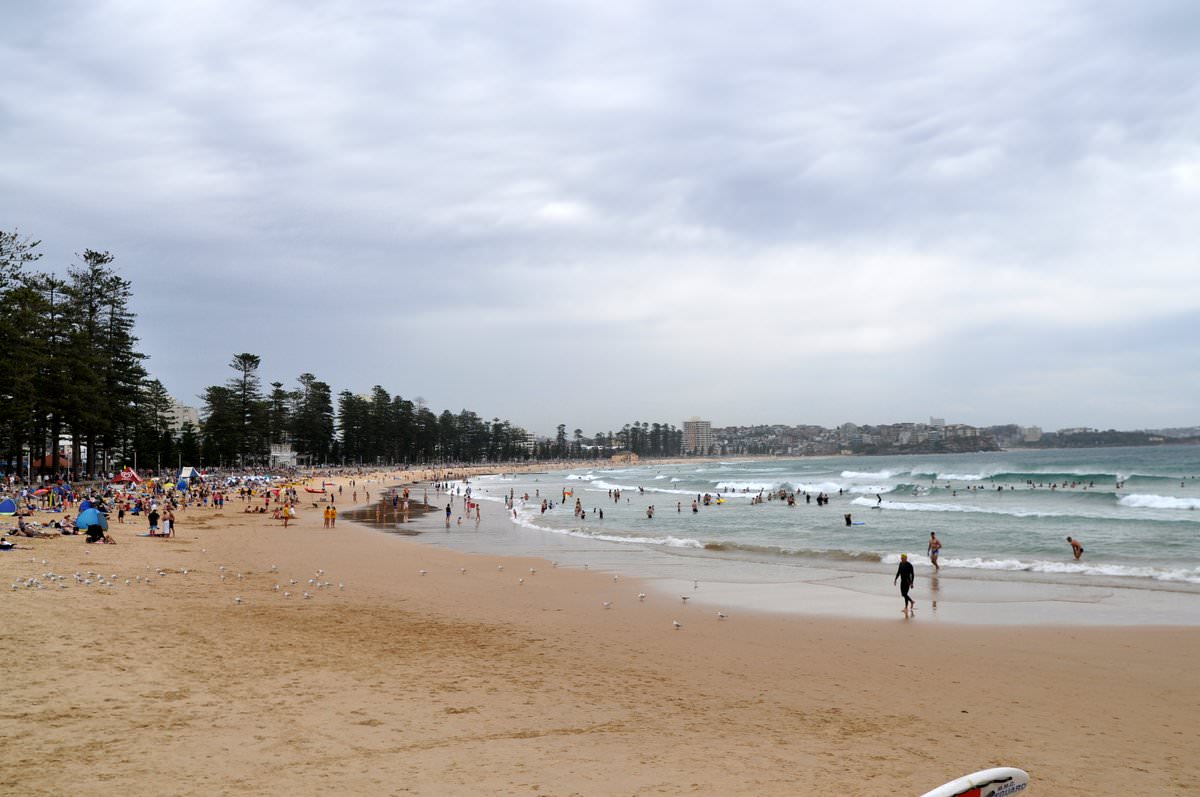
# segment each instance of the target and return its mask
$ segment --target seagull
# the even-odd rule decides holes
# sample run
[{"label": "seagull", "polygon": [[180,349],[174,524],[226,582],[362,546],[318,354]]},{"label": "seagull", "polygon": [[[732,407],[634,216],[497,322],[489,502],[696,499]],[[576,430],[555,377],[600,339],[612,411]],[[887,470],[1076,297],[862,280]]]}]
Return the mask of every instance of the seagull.
[{"label": "seagull", "polygon": [[465,575],[467,571],[466,568],[460,568],[460,573],[461,575]]},{"label": "seagull", "polygon": [[304,592],[303,593],[303,598],[306,599],[310,599],[312,598],[312,594],[306,591]]},{"label": "seagull", "polygon": [[694,585],[693,587],[694,589],[698,589],[698,581],[694,581]]},{"label": "seagull", "polygon": [[126,584],[124,585],[130,585],[131,583],[130,579],[125,579],[124,583]]},{"label": "seagull", "polygon": [[638,593],[637,597],[639,601],[644,601],[646,597],[646,593]]},{"label": "seagull", "polygon": [[498,565],[497,568],[498,571],[503,571],[503,565]]},{"label": "seagull", "polygon": [[529,567],[529,572],[532,576],[532,574],[536,574],[536,569],[531,567],[530,569]]},{"label": "seagull", "polygon": [[673,628],[676,630],[680,630],[684,627],[682,625],[679,621],[675,620],[674,620],[672,624],[673,624]]},{"label": "seagull", "polygon": [[613,581],[615,582],[619,581],[619,575],[614,575],[613,577]]},{"label": "seagull", "polygon": [[521,577],[518,581],[519,584],[522,585],[524,584],[524,579],[522,578]]},{"label": "seagull", "polygon": [[588,564],[584,564],[583,567],[585,570],[589,569],[589,565]]},{"label": "seagull", "polygon": [[279,584],[275,584],[273,587],[273,591],[279,592],[278,591],[280,590],[280,586]]},{"label": "seagull", "polygon": [[605,601],[601,603],[604,609],[610,609],[612,605],[612,601]]},{"label": "seagull", "polygon": [[234,603],[239,605],[243,602],[241,597],[234,597],[233,600]]},{"label": "seagull", "polygon": [[289,579],[289,584],[291,585],[295,585],[298,583],[296,579],[292,578],[293,579]]},{"label": "seagull", "polygon": [[556,561],[553,561],[552,563],[552,567],[557,568],[559,565],[560,564]]},{"label": "seagull", "polygon": [[272,564],[270,568],[271,571],[273,572],[277,571],[278,568],[276,564]]},{"label": "seagull", "polygon": [[719,620],[723,620],[727,619],[727,615],[722,612],[719,611],[716,613]]},{"label": "seagull", "polygon": [[344,584],[340,582],[339,582],[338,586],[339,590],[344,590]]},{"label": "seagull", "polygon": [[682,601],[685,603],[689,600],[689,596],[680,596]]},{"label": "seagull", "polygon": [[286,598],[290,598],[292,594],[291,592],[285,591],[282,595]]},{"label": "seagull", "polygon": [[424,576],[426,575],[428,571],[424,569],[419,570],[419,576]]}]

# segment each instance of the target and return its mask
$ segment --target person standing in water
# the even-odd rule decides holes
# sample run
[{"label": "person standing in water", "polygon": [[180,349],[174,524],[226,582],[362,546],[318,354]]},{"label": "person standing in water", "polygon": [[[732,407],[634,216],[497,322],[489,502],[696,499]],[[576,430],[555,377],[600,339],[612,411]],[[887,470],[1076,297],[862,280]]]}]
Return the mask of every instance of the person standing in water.
[{"label": "person standing in water", "polygon": [[927,551],[931,562],[935,568],[935,571],[939,571],[940,568],[938,560],[940,551],[942,545],[936,536],[935,532],[930,532],[930,539]]},{"label": "person standing in water", "polygon": [[1080,541],[1069,536],[1065,538],[1071,546],[1073,554],[1075,560],[1079,560],[1084,552],[1084,549]]},{"label": "person standing in water", "polygon": [[910,607],[915,610],[915,601],[910,597],[909,592],[915,581],[915,572],[913,566],[908,560],[907,554],[901,554],[899,566],[894,581],[894,585],[899,582],[901,594],[904,600],[904,605],[903,612],[907,615],[910,609]]}]

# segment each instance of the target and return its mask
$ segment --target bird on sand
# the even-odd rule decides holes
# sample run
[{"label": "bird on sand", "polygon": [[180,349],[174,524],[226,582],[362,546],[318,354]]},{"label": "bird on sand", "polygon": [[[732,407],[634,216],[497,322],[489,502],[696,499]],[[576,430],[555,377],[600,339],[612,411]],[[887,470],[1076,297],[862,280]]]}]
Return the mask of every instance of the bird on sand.
[{"label": "bird on sand", "polygon": [[680,596],[682,601],[685,603],[689,600],[689,596]]},{"label": "bird on sand", "polygon": [[613,602],[609,601],[603,601],[602,604],[603,608],[607,609],[611,608]]},{"label": "bird on sand", "polygon": [[673,624],[673,628],[676,630],[681,630],[683,626],[679,621],[675,620],[674,620],[672,624]]},{"label": "bird on sand", "polygon": [[727,619],[727,615],[722,612],[719,611],[716,613],[719,620],[723,620]]}]

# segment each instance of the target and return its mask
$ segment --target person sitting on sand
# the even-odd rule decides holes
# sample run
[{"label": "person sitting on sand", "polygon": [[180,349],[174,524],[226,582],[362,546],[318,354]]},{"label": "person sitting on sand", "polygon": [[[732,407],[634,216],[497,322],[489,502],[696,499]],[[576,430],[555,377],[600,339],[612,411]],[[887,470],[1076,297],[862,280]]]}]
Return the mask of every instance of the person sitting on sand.
[{"label": "person sitting on sand", "polygon": [[110,537],[105,531],[101,525],[96,524],[88,527],[87,532],[87,537],[85,542],[91,544],[96,543],[115,544],[115,540]]},{"label": "person sitting on sand", "polygon": [[10,541],[5,537],[0,537],[0,550],[13,550],[16,546]]}]

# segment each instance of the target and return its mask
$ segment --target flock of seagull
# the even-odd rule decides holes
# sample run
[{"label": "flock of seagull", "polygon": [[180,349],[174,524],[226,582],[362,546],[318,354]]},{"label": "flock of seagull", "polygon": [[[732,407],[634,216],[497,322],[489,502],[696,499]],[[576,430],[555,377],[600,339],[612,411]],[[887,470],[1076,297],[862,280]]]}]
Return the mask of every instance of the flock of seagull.
[{"label": "flock of seagull", "polygon": [[[615,603],[610,600],[601,601],[602,608],[606,610],[611,609]],[[728,620],[728,615],[721,611],[717,611],[716,616],[719,621]],[[683,625],[679,620],[672,620],[674,630],[683,630]],[[686,605],[692,596],[686,595],[680,595],[681,604]],[[417,571],[420,578],[429,575],[430,571],[423,568]],[[639,592],[636,599],[640,602],[644,602],[648,596],[643,592]],[[459,567],[459,574],[463,576],[467,575],[468,569],[464,567]],[[523,586],[525,582],[525,577],[518,577],[517,582],[518,586]],[[536,575],[538,571],[531,566],[528,570],[530,576]],[[620,575],[613,575],[612,579],[615,584],[620,581]],[[500,564],[496,566],[498,572],[504,572],[504,565]],[[693,581],[693,589],[699,589],[699,581]],[[552,562],[552,567],[559,568],[559,562]],[[588,570],[588,564],[581,565],[584,570]]]},{"label": "flock of seagull", "polygon": [[[76,571],[70,576],[47,570],[38,575],[20,577],[11,584],[11,590],[38,590],[56,587],[63,589],[70,588],[72,579],[77,586],[117,588],[121,586],[152,586],[162,579],[172,575],[186,576],[197,571],[186,568],[177,570],[146,565],[147,574],[138,573],[123,579],[116,573],[105,575],[100,571],[90,570]],[[335,583],[325,579],[326,571],[319,568],[306,584],[312,591],[301,588],[301,598],[312,599],[318,590],[345,590],[344,582]],[[224,565],[219,565],[218,572],[219,583],[232,585],[245,584],[245,574],[241,572],[232,572]],[[280,593],[285,600],[293,597],[293,591],[284,589],[281,583],[275,582],[270,591]],[[241,595],[234,595],[232,601],[236,606],[248,603]],[[300,583],[296,578],[289,578],[287,584],[294,587]],[[271,574],[278,574],[278,566],[273,564],[269,570]],[[49,565],[48,560],[42,559],[39,563],[44,567]],[[29,561],[37,565],[38,559],[32,556]]]},{"label": "flock of seagull", "polygon": [[[71,575],[64,575],[48,569],[40,574],[19,578],[10,585],[12,590],[38,590],[56,587],[63,589],[69,588],[72,579],[77,586],[116,588],[122,586],[152,586],[160,580],[174,574],[186,577],[195,571],[184,568],[177,570],[146,565],[147,574],[138,573],[122,579],[116,572],[105,576],[101,571],[92,570],[76,571]],[[318,568],[304,586],[295,578],[274,582],[270,591],[290,600],[298,588],[302,600],[312,600],[319,591],[329,590],[344,591],[345,583],[326,580],[326,570]],[[220,584],[245,584],[245,573],[232,572],[224,565],[219,565],[217,570]],[[232,597],[232,601],[236,606],[248,603],[240,594]],[[614,602],[605,599],[600,606],[605,610],[613,609]],[[684,626],[679,620],[672,620],[673,630],[682,630]],[[718,610],[715,615],[719,621],[728,620],[728,615]],[[420,578],[429,575],[430,571],[423,568],[417,571]],[[269,574],[278,575],[278,565],[271,564]],[[639,602],[644,602],[648,596],[640,591],[636,596]],[[685,607],[691,595],[679,595],[681,602]],[[537,575],[537,569],[531,566],[527,571],[530,577]],[[461,576],[467,576],[468,569],[462,566],[458,571]],[[525,585],[525,577],[517,578],[518,586]],[[693,581],[693,590],[699,589],[699,581]],[[44,559],[39,561],[43,567],[48,566],[48,560]],[[496,566],[498,572],[504,572],[504,564]],[[613,583],[619,582],[620,575],[613,575]],[[29,562],[37,564],[37,557],[31,557]],[[553,561],[552,566],[556,568],[560,565]]]}]

